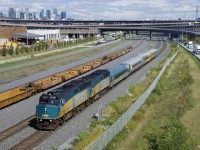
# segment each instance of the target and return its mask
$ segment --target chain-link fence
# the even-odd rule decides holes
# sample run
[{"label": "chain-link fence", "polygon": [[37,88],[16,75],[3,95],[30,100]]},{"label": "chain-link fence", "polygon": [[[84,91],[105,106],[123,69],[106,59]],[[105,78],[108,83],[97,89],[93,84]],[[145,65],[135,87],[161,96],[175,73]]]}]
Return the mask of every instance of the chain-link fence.
[{"label": "chain-link fence", "polygon": [[171,62],[175,57],[177,55],[177,51],[171,58],[167,60],[167,61],[160,72],[156,78],[149,87],[137,100],[120,118],[108,129],[102,134],[85,149],[88,150],[100,150],[104,148],[112,139],[115,135],[116,136],[128,122],[133,116],[135,113],[142,105],[149,96],[155,87],[159,79],[165,70],[166,68]]}]

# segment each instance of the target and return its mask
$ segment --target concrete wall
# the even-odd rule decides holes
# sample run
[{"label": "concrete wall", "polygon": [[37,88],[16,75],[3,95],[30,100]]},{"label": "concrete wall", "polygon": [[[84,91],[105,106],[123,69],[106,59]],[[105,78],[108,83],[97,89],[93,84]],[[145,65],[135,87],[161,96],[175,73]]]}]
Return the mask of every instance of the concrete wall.
[{"label": "concrete wall", "polygon": [[56,39],[60,38],[60,30],[56,29],[52,30],[48,29],[37,29],[39,30],[36,29],[34,30],[28,30],[28,33],[30,33],[42,35],[45,37],[40,37],[37,39],[43,40],[47,40],[55,38]]}]

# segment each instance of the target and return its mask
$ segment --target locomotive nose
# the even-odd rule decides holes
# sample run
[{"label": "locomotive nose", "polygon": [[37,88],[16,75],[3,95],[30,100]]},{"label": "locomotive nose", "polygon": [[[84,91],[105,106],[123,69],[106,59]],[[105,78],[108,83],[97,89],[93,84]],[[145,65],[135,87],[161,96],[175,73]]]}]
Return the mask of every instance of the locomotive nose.
[{"label": "locomotive nose", "polygon": [[36,117],[38,118],[42,118],[40,119],[45,118],[43,119],[48,118],[56,119],[58,117],[59,111],[59,107],[50,105],[37,105],[36,108]]}]

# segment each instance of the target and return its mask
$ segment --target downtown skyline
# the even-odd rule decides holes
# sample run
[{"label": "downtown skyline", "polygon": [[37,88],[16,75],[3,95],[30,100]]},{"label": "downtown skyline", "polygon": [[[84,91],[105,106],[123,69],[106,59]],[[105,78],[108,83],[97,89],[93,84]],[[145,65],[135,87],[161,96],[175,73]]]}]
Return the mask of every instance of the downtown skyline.
[{"label": "downtown skyline", "polygon": [[68,0],[67,2],[63,0],[42,0],[44,1],[35,0],[34,2],[30,0],[19,0],[16,2],[12,0],[0,0],[1,4],[0,8],[0,12],[4,12],[2,13],[8,15],[8,8],[10,7],[19,10],[27,8],[32,12],[37,12],[38,9],[51,10],[57,8],[59,12],[65,11],[67,16],[65,18],[84,19],[133,19],[131,20],[140,19],[140,20],[147,19],[155,19],[159,20],[172,19],[176,19],[180,18],[185,19],[194,19],[196,16],[196,10],[200,3],[196,0],[189,0],[191,1],[184,0],[180,1],[176,0],[148,0],[150,1],[144,0],[143,1],[137,0],[97,0]]}]

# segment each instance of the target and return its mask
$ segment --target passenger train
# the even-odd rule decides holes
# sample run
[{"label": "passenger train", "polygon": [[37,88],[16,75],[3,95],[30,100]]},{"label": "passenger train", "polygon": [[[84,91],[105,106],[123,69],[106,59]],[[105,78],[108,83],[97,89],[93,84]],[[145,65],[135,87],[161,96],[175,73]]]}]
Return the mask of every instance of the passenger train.
[{"label": "passenger train", "polygon": [[36,107],[36,111],[37,125],[38,129],[45,130],[52,130],[56,129],[59,125],[63,123],[97,99],[104,94],[111,88],[119,82],[131,74],[136,70],[157,56],[159,50],[155,49],[152,49],[135,57],[112,68],[103,70],[97,70],[88,75],[78,79],[73,80],[56,89],[52,90],[45,94],[42,94],[39,100],[39,104]]}]

